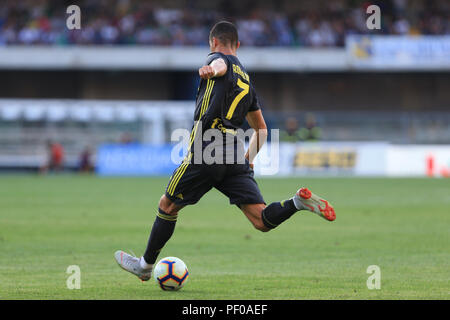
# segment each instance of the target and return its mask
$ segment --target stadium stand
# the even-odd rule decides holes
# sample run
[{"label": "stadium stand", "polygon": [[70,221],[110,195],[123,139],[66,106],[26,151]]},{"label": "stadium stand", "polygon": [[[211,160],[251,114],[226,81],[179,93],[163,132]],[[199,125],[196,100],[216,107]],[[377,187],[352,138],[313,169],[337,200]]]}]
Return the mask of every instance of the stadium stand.
[{"label": "stadium stand", "polygon": [[379,5],[383,13],[382,30],[368,30],[365,23],[367,2],[350,0],[297,2],[275,0],[256,3],[252,1],[222,1],[217,7],[209,1],[159,1],[117,0],[99,1],[83,0],[76,3],[83,8],[82,29],[75,32],[68,32],[65,22],[65,9],[70,3],[56,0],[24,1],[7,0],[2,2],[0,13],[0,45],[25,44],[70,45],[108,44],[131,45],[204,46],[210,26],[217,20],[227,19],[236,23],[239,28],[241,41],[247,46],[273,46],[342,47],[345,43],[345,36],[351,34],[380,34],[439,35],[450,34],[450,3],[445,0],[410,0],[373,1],[372,4]]}]

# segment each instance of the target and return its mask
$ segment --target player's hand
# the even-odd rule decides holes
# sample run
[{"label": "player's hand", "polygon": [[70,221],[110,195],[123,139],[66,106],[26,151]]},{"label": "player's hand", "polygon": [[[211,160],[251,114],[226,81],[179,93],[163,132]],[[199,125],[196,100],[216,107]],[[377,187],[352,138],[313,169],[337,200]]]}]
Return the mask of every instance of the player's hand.
[{"label": "player's hand", "polygon": [[201,78],[206,80],[211,78],[215,76],[216,74],[215,70],[209,65],[208,65],[201,67],[199,70],[199,75]]},{"label": "player's hand", "polygon": [[251,163],[249,165],[252,170],[254,169],[254,165],[255,164]]}]

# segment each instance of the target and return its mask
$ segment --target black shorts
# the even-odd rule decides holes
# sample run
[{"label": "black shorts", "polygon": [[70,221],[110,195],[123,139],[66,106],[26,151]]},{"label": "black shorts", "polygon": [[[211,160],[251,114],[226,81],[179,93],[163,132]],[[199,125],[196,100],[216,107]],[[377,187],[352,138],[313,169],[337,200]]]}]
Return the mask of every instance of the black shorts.
[{"label": "black shorts", "polygon": [[217,189],[229,198],[231,204],[235,204],[239,206],[242,204],[252,204],[265,203],[257,184],[253,177],[254,173],[247,162],[244,164],[201,164],[183,163],[174,171],[166,189],[165,195],[174,203],[181,206],[197,203],[203,195],[213,188]]}]

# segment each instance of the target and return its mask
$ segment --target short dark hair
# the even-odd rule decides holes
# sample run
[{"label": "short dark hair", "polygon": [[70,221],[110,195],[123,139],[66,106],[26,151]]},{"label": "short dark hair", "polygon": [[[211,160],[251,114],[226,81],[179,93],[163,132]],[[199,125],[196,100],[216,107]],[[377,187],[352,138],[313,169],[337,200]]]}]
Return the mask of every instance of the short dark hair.
[{"label": "short dark hair", "polygon": [[210,32],[209,38],[211,41],[213,37],[217,38],[223,45],[230,45],[233,47],[237,47],[238,39],[238,34],[237,29],[233,23],[226,21],[220,21],[213,26]]}]

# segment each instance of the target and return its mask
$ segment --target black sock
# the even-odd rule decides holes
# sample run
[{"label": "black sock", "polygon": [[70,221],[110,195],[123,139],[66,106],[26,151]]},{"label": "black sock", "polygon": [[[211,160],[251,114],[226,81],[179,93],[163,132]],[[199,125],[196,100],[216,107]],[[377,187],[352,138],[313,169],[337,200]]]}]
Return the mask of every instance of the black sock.
[{"label": "black sock", "polygon": [[268,206],[262,211],[262,220],[264,224],[267,228],[272,229],[276,227],[289,218],[296,212],[298,211],[294,204],[293,200],[289,199],[281,202],[276,202],[272,203]]},{"label": "black sock", "polygon": [[152,228],[150,236],[148,242],[146,250],[143,256],[146,263],[150,264],[154,264],[161,250],[172,235],[174,231],[176,223],[177,215],[169,215],[159,208],[158,209],[159,213],[158,213]]}]

